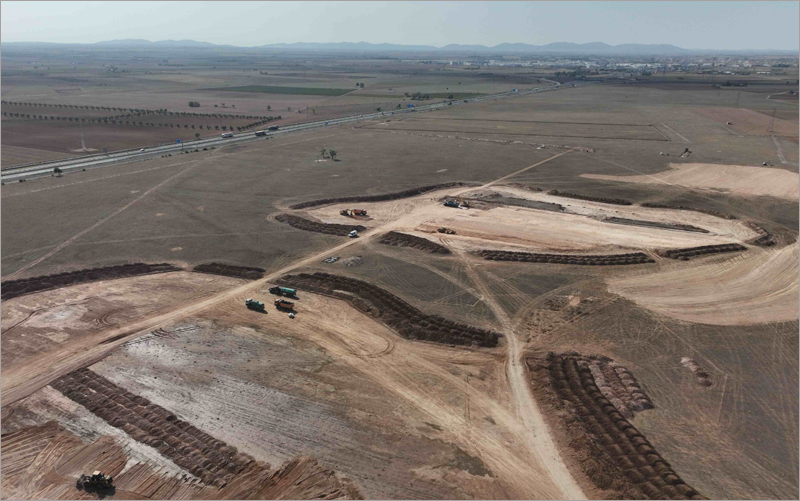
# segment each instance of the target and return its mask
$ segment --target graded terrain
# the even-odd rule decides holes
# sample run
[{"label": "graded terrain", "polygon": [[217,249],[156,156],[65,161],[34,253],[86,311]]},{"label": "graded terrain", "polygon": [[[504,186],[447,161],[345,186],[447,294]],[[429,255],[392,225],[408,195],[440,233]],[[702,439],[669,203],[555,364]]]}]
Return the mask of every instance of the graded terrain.
[{"label": "graded terrain", "polygon": [[[739,128],[724,125],[777,108],[796,111],[798,105],[745,92],[583,83],[529,95],[280,136],[270,140],[3,185],[2,192],[2,490],[4,498],[92,499],[93,494],[75,489],[77,475],[99,469],[116,477],[109,499],[246,498],[616,499],[796,498],[798,494],[798,157],[796,116],[774,121],[772,132],[755,118]],[[395,106],[406,92],[451,93],[450,82],[462,78],[460,92],[477,94],[505,90],[497,77],[384,76],[348,61],[336,85],[324,74],[315,85],[291,70],[230,77],[211,71],[190,77],[201,101],[213,96],[244,114],[258,115],[264,95],[294,109],[313,96],[317,117],[339,106],[372,109],[371,96]],[[191,75],[140,75],[118,107],[139,108],[153,82],[183,90]],[[79,104],[78,94],[42,92],[40,102]],[[135,274],[106,268],[131,263],[168,264]],[[37,157],[21,142],[10,152],[21,160]],[[23,100],[20,88],[4,88],[4,100]],[[264,312],[244,305],[250,298],[265,303]],[[275,295],[275,286],[296,289],[296,294]],[[366,89],[348,92],[368,76]],[[96,99],[113,100],[103,86]]]}]

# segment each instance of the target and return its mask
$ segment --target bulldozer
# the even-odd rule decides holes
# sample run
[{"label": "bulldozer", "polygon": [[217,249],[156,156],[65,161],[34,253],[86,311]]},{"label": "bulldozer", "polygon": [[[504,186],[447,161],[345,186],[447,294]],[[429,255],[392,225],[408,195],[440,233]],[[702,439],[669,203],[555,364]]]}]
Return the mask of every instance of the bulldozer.
[{"label": "bulldozer", "polygon": [[446,200],[443,204],[444,206],[454,208],[459,208],[460,204],[457,201],[453,200]]},{"label": "bulldozer", "polygon": [[453,230],[445,227],[443,227],[436,230],[440,233],[447,234],[455,234],[457,233]]},{"label": "bulldozer", "polygon": [[112,476],[103,474],[99,471],[95,471],[90,475],[82,474],[78,479],[76,485],[77,488],[83,488],[84,490],[101,489],[107,489],[113,486],[113,480]]}]

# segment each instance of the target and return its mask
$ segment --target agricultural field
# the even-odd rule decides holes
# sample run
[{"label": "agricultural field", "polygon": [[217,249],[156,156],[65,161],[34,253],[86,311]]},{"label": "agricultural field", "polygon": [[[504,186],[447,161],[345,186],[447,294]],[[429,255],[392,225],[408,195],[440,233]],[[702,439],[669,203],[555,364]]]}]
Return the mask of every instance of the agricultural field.
[{"label": "agricultural field", "polygon": [[[760,93],[654,84],[582,84],[545,92],[277,136],[272,139],[46,177],[2,186],[2,488],[4,498],[90,498],[74,488],[78,474],[100,468],[116,478],[108,498],[562,499],[566,498],[789,499],[798,497],[798,156],[796,104]],[[176,57],[165,66],[132,60],[108,72],[103,56],[79,69],[11,59],[4,67],[3,101],[4,113],[67,117],[53,121],[3,115],[3,163],[81,154],[80,129],[89,148],[135,147],[193,137],[199,125],[238,127],[267,115],[278,125],[312,117],[337,116],[407,103],[405,93],[474,95],[551,84],[531,76],[406,65],[398,61],[342,58],[303,66],[280,59],[219,64]],[[61,107],[57,104],[162,111],[140,115],[150,126],[90,122],[122,111]],[[231,115],[216,121],[183,113]],[[244,305],[248,298],[264,303],[264,309]],[[182,120],[180,129],[157,125]]]}]

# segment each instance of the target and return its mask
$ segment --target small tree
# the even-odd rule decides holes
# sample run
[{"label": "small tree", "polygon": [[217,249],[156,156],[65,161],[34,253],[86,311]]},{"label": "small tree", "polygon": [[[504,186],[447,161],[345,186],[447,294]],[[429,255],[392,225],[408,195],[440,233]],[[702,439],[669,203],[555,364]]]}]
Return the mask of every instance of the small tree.
[{"label": "small tree", "polygon": [[335,161],[336,161],[337,152],[334,150],[329,150],[329,154],[331,159]]},{"label": "small tree", "polygon": [[200,133],[198,132],[196,133],[195,134],[195,138],[199,138],[200,137]]},{"label": "small tree", "polygon": [[267,110],[270,111],[271,109],[271,105],[267,105]]},{"label": "small tree", "polygon": [[321,155],[323,158],[327,158],[327,150],[326,148],[322,148],[321,153]]},{"label": "small tree", "polygon": [[61,168],[57,167],[55,168],[54,169],[53,173],[59,177],[61,177],[63,171]]},{"label": "small tree", "polygon": [[380,112],[381,111],[381,107],[379,107],[375,109],[377,110],[375,111]]}]

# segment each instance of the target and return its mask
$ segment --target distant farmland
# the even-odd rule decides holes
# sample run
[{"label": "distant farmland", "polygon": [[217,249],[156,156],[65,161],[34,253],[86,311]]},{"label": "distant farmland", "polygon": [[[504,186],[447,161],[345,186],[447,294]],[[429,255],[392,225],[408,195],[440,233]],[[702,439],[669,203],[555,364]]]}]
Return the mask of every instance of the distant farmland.
[{"label": "distant farmland", "polygon": [[280,94],[309,95],[337,96],[349,93],[351,89],[316,88],[304,87],[284,87],[262,86],[250,86],[228,87],[200,89],[206,91],[217,91],[240,92]]}]

